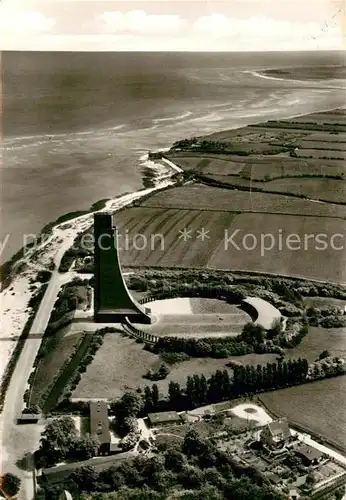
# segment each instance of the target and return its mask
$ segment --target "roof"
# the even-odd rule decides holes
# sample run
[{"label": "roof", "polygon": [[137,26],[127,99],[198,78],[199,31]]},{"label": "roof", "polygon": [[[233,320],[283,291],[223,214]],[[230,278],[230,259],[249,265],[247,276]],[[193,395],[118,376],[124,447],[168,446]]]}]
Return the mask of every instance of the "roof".
[{"label": "roof", "polygon": [[274,473],[271,473],[267,475],[268,478],[273,484],[277,484],[281,482],[281,479],[279,475],[278,477],[278,475]]},{"label": "roof", "polygon": [[98,440],[102,444],[106,444],[110,443],[111,439],[109,428],[108,409],[107,402],[103,401],[99,401],[95,402],[89,402],[90,414],[90,434]]},{"label": "roof", "polygon": [[302,456],[309,460],[314,461],[312,460],[317,460],[322,457],[323,453],[319,450],[309,445],[302,445],[302,446],[295,450],[295,452],[301,456]]},{"label": "roof", "polygon": [[150,420],[151,424],[156,424],[174,422],[180,421],[181,419],[178,413],[174,411],[167,411],[169,412],[164,412],[152,413],[148,414],[148,419]]},{"label": "roof", "polygon": [[109,456],[93,458],[85,461],[69,463],[45,469],[42,470],[42,475],[46,476],[49,481],[59,481],[64,478],[68,477],[71,474],[77,469],[81,467],[92,466],[98,473],[109,468],[118,462],[125,460],[130,460],[136,457],[136,453],[132,452],[124,452]]},{"label": "roof", "polygon": [[16,418],[19,420],[38,420],[40,416],[38,414],[30,413],[22,413]]},{"label": "roof", "polygon": [[270,433],[275,440],[279,440],[288,439],[291,435],[288,424],[287,420],[284,419],[271,422],[267,424],[267,428],[268,428]]}]

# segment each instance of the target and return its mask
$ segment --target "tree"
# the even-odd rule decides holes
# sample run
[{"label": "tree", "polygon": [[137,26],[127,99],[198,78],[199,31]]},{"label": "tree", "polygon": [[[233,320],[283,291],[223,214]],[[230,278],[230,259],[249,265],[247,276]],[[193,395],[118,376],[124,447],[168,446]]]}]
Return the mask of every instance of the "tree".
[{"label": "tree", "polygon": [[5,494],[11,497],[17,494],[20,488],[21,482],[21,480],[16,476],[10,473],[7,473],[2,476],[1,481],[1,488]]},{"label": "tree", "polygon": [[175,408],[179,408],[182,401],[182,391],[179,383],[178,382],[170,381],[168,390],[169,400],[171,405]]},{"label": "tree", "polygon": [[159,390],[157,384],[153,384],[152,389],[152,401],[154,408],[157,408],[159,401]]},{"label": "tree", "polygon": [[87,460],[91,458],[97,454],[97,450],[99,446],[99,442],[91,436],[81,436],[76,439],[71,443],[70,448],[68,454],[69,457],[76,460]]},{"label": "tree", "polygon": [[320,353],[319,358],[319,360],[322,360],[328,357],[330,357],[330,354],[328,350],[324,350],[324,351]]},{"label": "tree", "polygon": [[86,491],[88,492],[95,491],[97,484],[98,478],[98,474],[94,468],[85,466],[79,468],[71,474],[70,478],[77,486],[80,491]]},{"label": "tree", "polygon": [[112,409],[119,413],[125,417],[128,416],[132,416],[136,417],[140,412],[143,409],[144,403],[141,395],[133,391],[128,391],[123,394],[122,399],[112,404]]},{"label": "tree", "polygon": [[72,418],[68,416],[65,416],[60,418],[55,419],[46,426],[41,438],[41,443],[45,441],[49,443],[50,447],[60,449],[65,454],[71,442],[77,435],[75,426],[74,422]]},{"label": "tree", "polygon": [[170,449],[165,452],[165,468],[174,472],[179,472],[183,469],[186,464],[186,459],[185,455],[181,452],[175,449]]},{"label": "tree", "polygon": [[153,407],[153,401],[151,388],[149,386],[145,386],[144,391],[144,397],[143,395],[144,401],[144,405],[146,410],[151,410]]}]

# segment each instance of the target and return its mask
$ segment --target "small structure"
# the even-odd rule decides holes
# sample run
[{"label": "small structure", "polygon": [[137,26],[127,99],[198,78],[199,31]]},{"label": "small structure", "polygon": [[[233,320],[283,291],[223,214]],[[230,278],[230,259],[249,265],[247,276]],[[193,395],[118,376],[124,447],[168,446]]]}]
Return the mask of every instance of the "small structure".
[{"label": "small structure", "polygon": [[280,420],[274,421],[267,424],[264,428],[261,433],[260,440],[264,443],[269,447],[273,449],[281,448],[290,440],[291,436],[290,430],[286,419],[282,419]]},{"label": "small structure", "polygon": [[294,488],[289,490],[289,498],[292,500],[297,500],[299,498],[299,494],[297,490]]},{"label": "small structure", "polygon": [[20,414],[17,419],[17,424],[35,424],[37,423],[39,419],[39,415],[38,414],[30,413],[24,413],[24,412]]},{"label": "small structure", "polygon": [[70,492],[66,490],[64,490],[59,497],[59,500],[73,500],[73,498]]},{"label": "small structure", "polygon": [[305,466],[317,465],[321,459],[323,455],[323,453],[319,450],[309,445],[304,444],[299,448],[295,450],[296,455],[299,457]]},{"label": "small structure", "polygon": [[164,412],[152,413],[148,414],[148,419],[151,427],[162,426],[167,425],[178,424],[182,424],[183,422],[182,418],[180,416],[177,412],[173,411],[167,411],[169,412]]},{"label": "small structure", "polygon": [[97,439],[99,443],[99,447],[98,452],[99,455],[108,455],[110,452],[111,439],[109,427],[108,412],[108,407],[106,401],[99,401],[95,402],[89,402],[90,416],[90,432],[91,436]]},{"label": "small structure", "polygon": [[269,473],[267,476],[267,477],[272,485],[277,485],[282,482],[281,477],[274,473]]}]

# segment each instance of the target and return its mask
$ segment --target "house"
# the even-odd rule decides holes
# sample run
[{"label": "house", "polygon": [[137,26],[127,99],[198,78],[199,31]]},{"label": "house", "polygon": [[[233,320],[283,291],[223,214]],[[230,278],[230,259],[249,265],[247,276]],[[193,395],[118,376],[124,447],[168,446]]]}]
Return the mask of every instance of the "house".
[{"label": "house", "polygon": [[183,421],[178,413],[174,411],[167,411],[169,412],[164,412],[152,413],[148,414],[148,419],[151,427],[163,426],[166,425],[181,424],[184,422]]},{"label": "house", "polygon": [[98,440],[99,444],[98,455],[106,455],[110,453],[111,437],[109,428],[108,411],[108,407],[107,402],[103,401],[98,401],[89,403],[90,415],[90,433],[92,437]]},{"label": "house", "polygon": [[264,428],[261,433],[260,439],[262,443],[266,444],[269,448],[276,449],[281,448],[290,440],[291,436],[290,430],[286,419],[282,419],[280,420],[274,421],[267,424]]},{"label": "house", "polygon": [[38,414],[26,413],[22,413],[18,416],[17,420],[17,424],[36,424],[38,421],[40,416]]},{"label": "house", "polygon": [[302,463],[306,466],[317,465],[321,459],[323,455],[323,453],[319,450],[318,449],[308,445],[305,444],[295,450],[296,455],[301,459]]}]

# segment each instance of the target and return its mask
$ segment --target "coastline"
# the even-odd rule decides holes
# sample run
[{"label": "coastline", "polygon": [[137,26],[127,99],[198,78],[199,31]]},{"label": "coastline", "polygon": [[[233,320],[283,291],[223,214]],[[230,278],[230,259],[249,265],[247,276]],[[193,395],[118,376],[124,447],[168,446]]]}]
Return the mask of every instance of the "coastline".
[{"label": "coastline", "polygon": [[[337,66],[327,66],[318,68],[316,75],[316,68],[301,68],[297,67],[281,68],[266,68],[255,71],[248,71],[251,75],[261,78],[280,81],[286,81],[309,84],[309,83],[318,81],[322,82],[327,81],[325,82],[336,80],[344,81],[346,71],[346,67],[342,65]],[[334,69],[335,75],[331,74]],[[305,73],[308,69],[308,74]]]},{"label": "coastline", "polygon": [[[29,301],[36,291],[32,289],[38,270],[43,269],[47,270],[59,253],[64,252],[71,247],[78,234],[88,229],[92,225],[94,212],[110,211],[114,213],[130,204],[134,201],[150,194],[167,188],[176,184],[172,176],[182,170],[177,166],[173,167],[169,164],[169,173],[165,167],[165,176],[157,176],[158,183],[154,186],[149,188],[145,188],[129,193],[128,192],[105,201],[103,208],[91,211],[56,224],[52,222],[45,226],[52,225],[48,234],[41,233],[39,243],[26,251],[14,264],[13,275],[9,275],[9,284],[0,291],[0,312],[2,320],[2,326],[0,339],[2,343],[2,348],[0,354],[0,381],[1,381],[14,350],[18,339],[29,318],[31,310],[28,306]],[[157,172],[163,172],[161,163],[151,162],[156,165]],[[64,218],[66,214],[61,216],[57,220]],[[30,262],[34,256],[35,262]],[[21,249],[16,255],[21,252],[25,249]],[[91,207],[99,203],[95,202]]]}]

